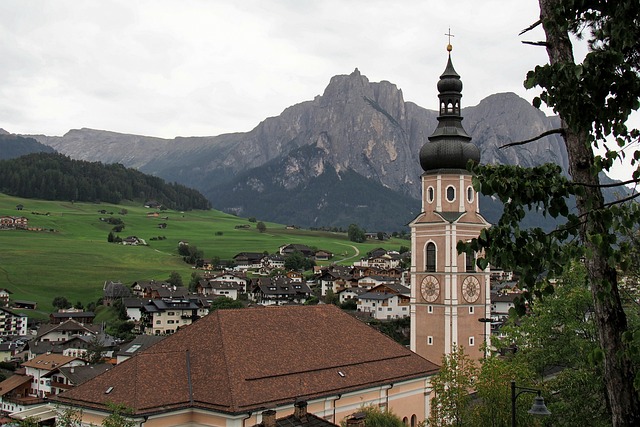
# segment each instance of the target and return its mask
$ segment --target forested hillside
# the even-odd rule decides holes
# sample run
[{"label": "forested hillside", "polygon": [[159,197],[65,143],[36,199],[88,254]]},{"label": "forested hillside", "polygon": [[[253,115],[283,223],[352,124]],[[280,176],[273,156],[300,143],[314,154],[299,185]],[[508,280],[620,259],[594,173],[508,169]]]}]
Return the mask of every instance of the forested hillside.
[{"label": "forested hillside", "polygon": [[36,152],[47,152],[52,153],[56,151],[51,147],[43,144],[30,137],[24,137],[7,133],[2,129],[0,129],[0,160],[10,159]]},{"label": "forested hillside", "polygon": [[133,169],[128,169],[120,164],[105,165],[99,162],[92,162],[73,160],[66,156],[55,153],[36,153],[9,160],[0,160],[0,192],[15,196],[48,200],[62,200],[119,203],[123,200],[153,200],[170,209],[183,210],[210,208],[209,202],[197,191],[176,183],[169,184],[160,178],[146,175]]}]

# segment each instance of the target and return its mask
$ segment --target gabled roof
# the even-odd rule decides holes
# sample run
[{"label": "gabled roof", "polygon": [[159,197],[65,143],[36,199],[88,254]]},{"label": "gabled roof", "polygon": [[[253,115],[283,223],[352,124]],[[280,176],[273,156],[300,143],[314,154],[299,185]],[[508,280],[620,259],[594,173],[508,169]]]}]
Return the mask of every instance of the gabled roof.
[{"label": "gabled roof", "polygon": [[116,355],[119,356],[132,356],[138,354],[149,347],[161,341],[165,338],[164,336],[146,335],[137,335],[133,340],[128,343],[122,345]]},{"label": "gabled roof", "polygon": [[0,383],[0,397],[1,397],[19,387],[31,382],[33,377],[29,375],[23,375],[15,374],[1,382]]},{"label": "gabled roof", "polygon": [[61,331],[82,333],[86,333],[97,334],[101,329],[100,325],[84,325],[72,319],[71,319],[58,324],[42,324],[38,329],[36,340],[37,340],[44,335],[53,331]]},{"label": "gabled roof", "polygon": [[102,363],[104,364],[84,365],[86,366],[65,367],[59,369],[60,373],[66,377],[73,385],[77,386],[113,368],[114,366],[110,364]]},{"label": "gabled roof", "polygon": [[169,336],[159,343],[79,386],[52,398],[64,404],[106,410],[105,400],[126,405],[139,415],[189,408],[201,408],[236,414],[292,403],[299,399],[312,399],[375,387],[411,379],[425,378],[438,372],[438,366],[424,359],[403,346],[332,305],[292,306],[255,309],[218,310]]},{"label": "gabled roof", "polygon": [[27,367],[49,371],[57,369],[74,360],[80,360],[76,357],[68,356],[61,355],[63,354],[49,353],[51,354],[43,354],[36,357],[26,362],[25,362],[20,366]]}]

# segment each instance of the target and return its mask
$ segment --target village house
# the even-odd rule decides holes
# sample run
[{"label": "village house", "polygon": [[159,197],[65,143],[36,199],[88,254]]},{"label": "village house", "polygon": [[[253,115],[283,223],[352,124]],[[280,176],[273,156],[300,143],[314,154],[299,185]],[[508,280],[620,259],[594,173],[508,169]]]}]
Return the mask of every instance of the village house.
[{"label": "village house", "polygon": [[198,295],[207,296],[222,296],[236,300],[237,300],[240,292],[240,286],[236,282],[214,281],[204,279],[206,280],[200,280],[196,286],[196,291]]},{"label": "village house", "polygon": [[27,335],[27,327],[28,319],[27,315],[14,312],[4,307],[0,307],[0,337],[17,336],[23,336]]},{"label": "village house", "polygon": [[271,277],[251,279],[250,286],[251,291],[248,294],[250,300],[258,304],[264,305],[304,304],[309,299],[312,294],[311,290],[306,283],[299,282],[283,276]]},{"label": "village house", "polygon": [[29,393],[30,396],[34,396],[42,398],[47,398],[57,393],[55,385],[52,388],[52,376],[59,371],[60,368],[67,367],[85,365],[84,361],[79,358],[50,353],[41,355],[22,364],[25,369],[25,375],[32,377]]},{"label": "village house", "polygon": [[132,293],[131,289],[127,286],[120,282],[109,281],[105,281],[103,287],[103,305],[107,306],[111,306],[116,300],[120,300],[123,298],[130,297]]},{"label": "village house", "polygon": [[236,265],[234,269],[239,270],[259,270],[262,266],[262,260],[265,255],[262,253],[246,252],[242,252],[232,257]]},{"label": "village house", "polygon": [[86,312],[81,310],[75,309],[63,309],[53,313],[49,314],[49,324],[59,324],[64,322],[68,320],[74,320],[79,323],[84,324],[92,324],[95,317],[95,313],[91,312]]},{"label": "village house", "polygon": [[401,318],[410,316],[410,289],[400,285],[379,285],[370,289],[369,291],[358,296],[357,305],[358,312],[369,313],[373,317],[379,320],[384,320]]},{"label": "village house", "polygon": [[38,329],[37,334],[33,341],[37,342],[44,341],[59,342],[66,341],[71,337],[76,335],[87,336],[94,336],[100,333],[101,328],[99,325],[83,324],[73,319],[69,319],[61,323],[55,324],[42,324]]},{"label": "village house", "polygon": [[219,310],[170,336],[110,370],[52,399],[62,409],[69,407],[82,410],[82,425],[99,425],[110,412],[106,402],[117,402],[131,408],[134,421],[147,427],[203,425],[225,427],[254,426],[269,420],[264,408],[275,412],[275,418],[279,419],[295,413],[295,403],[307,402],[307,413],[337,424],[364,406],[376,406],[411,420],[414,426],[426,419],[429,413],[431,396],[430,378],[438,371],[438,367],[332,305]]},{"label": "village house", "polygon": [[363,288],[355,287],[348,287],[350,288],[345,288],[337,292],[339,299],[340,304],[343,304],[348,301],[352,300],[356,301],[359,296],[369,291]]},{"label": "village house", "polygon": [[5,307],[9,305],[10,295],[12,292],[5,288],[1,289],[0,290],[0,306],[1,306]]},{"label": "village house", "polygon": [[0,216],[0,229],[28,229],[28,218],[21,216]]},{"label": "village house", "polygon": [[305,258],[310,258],[314,256],[315,252],[314,250],[307,246],[302,244],[288,244],[280,247],[278,251],[280,255],[284,257],[288,256],[296,252],[300,252]]},{"label": "village house", "polygon": [[208,314],[209,310],[209,305],[205,305],[204,301],[200,299],[192,299],[181,298],[179,299],[154,299],[144,304],[142,309],[141,326],[143,333],[150,335],[165,335],[174,333],[180,328],[189,325],[198,319]]}]

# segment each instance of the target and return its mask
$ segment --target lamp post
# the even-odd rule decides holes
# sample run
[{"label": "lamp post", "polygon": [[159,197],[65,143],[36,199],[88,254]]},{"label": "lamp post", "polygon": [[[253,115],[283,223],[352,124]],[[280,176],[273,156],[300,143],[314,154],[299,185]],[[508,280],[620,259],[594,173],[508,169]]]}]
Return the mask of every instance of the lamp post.
[{"label": "lamp post", "polygon": [[539,416],[546,416],[551,415],[551,413],[544,404],[544,400],[541,395],[541,391],[542,390],[516,386],[515,381],[511,380],[511,411],[512,421],[511,423],[512,427],[516,427],[516,399],[523,393],[530,393],[537,394],[531,408],[528,412],[529,414]]},{"label": "lamp post", "polygon": [[487,346],[487,341],[486,324],[492,322],[492,318],[479,318],[478,321],[482,323],[483,323],[483,334],[484,354],[484,358],[486,359],[488,351]]}]

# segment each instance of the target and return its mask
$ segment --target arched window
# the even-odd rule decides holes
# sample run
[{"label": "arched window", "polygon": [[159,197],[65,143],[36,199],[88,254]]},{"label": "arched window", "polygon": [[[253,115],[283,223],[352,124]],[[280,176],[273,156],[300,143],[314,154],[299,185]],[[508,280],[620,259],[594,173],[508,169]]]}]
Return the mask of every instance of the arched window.
[{"label": "arched window", "polygon": [[468,251],[465,253],[466,263],[466,272],[475,272],[475,255],[474,251]]},{"label": "arched window", "polygon": [[429,242],[426,247],[426,271],[429,272],[435,272],[436,270],[436,247],[434,243],[433,242]]},{"label": "arched window", "polygon": [[472,186],[468,186],[470,187],[467,187],[467,200],[470,204],[471,203],[474,201],[474,192]]},{"label": "arched window", "polygon": [[428,203],[432,203],[434,200],[434,188],[430,186],[427,190],[427,199]]},{"label": "arched window", "polygon": [[411,417],[411,427],[417,427],[417,418],[415,414],[414,413]]},{"label": "arched window", "polygon": [[407,417],[405,415],[402,420],[403,424],[408,426],[409,421]]},{"label": "arched window", "polygon": [[455,187],[453,186],[448,186],[446,190],[446,195],[447,201],[452,202],[456,201],[455,200]]}]

